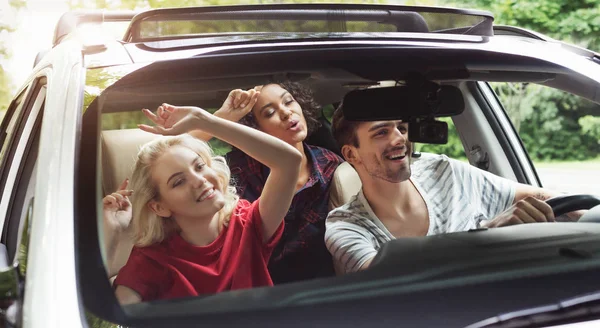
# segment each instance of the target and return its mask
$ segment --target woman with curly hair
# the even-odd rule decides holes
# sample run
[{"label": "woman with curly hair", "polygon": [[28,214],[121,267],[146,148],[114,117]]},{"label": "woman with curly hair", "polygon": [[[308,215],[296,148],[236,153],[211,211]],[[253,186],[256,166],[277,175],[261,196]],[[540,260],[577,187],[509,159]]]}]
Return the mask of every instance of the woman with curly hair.
[{"label": "woman with curly hair", "polygon": [[[325,220],[328,213],[329,190],[334,171],[343,160],[334,153],[326,149],[306,144],[304,140],[320,126],[318,118],[321,114],[321,107],[313,98],[311,90],[299,83],[286,81],[282,83],[272,83],[246,91],[232,90],[223,106],[214,114],[222,118],[249,126],[276,137],[297,149],[302,155],[302,159],[299,177],[288,182],[295,184],[296,190],[290,209],[284,219],[285,227],[283,236],[273,251],[269,264],[269,271],[275,284],[335,275],[331,256],[324,244]],[[258,199],[269,177],[270,169],[236,148],[226,156],[240,197],[252,201]],[[199,131],[190,134],[207,141],[211,137]]]}]

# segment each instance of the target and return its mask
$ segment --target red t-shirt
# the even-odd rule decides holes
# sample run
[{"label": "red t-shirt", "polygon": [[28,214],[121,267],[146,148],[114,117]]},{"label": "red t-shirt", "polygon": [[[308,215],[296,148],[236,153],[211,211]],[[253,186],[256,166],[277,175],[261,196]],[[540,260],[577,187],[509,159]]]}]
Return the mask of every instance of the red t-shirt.
[{"label": "red t-shirt", "polygon": [[280,239],[283,232],[284,220],[267,243],[263,243],[261,223],[262,219],[259,212],[258,200],[253,203],[240,199],[233,212],[229,224],[212,243],[206,246],[195,246],[187,242],[177,233],[159,243],[146,247],[134,247],[126,264],[119,272],[114,284],[129,287],[138,293],[144,301],[194,296],[230,290],[273,285],[267,266],[272,250]]}]

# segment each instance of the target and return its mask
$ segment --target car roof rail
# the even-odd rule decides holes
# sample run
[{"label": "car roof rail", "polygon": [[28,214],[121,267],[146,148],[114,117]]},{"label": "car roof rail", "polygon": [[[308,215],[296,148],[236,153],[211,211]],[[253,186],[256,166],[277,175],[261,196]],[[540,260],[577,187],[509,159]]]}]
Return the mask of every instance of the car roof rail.
[{"label": "car roof rail", "polygon": [[55,28],[52,46],[53,48],[60,43],[65,37],[76,29],[81,25],[86,24],[99,24],[107,22],[122,22],[131,21],[132,19],[138,12],[134,11],[106,11],[73,11],[67,12],[61,16]]},{"label": "car roof rail", "polygon": [[575,45],[558,40],[537,32],[523,28],[519,27],[502,25],[493,25],[494,34],[498,35],[517,36],[548,42],[560,43],[564,49],[576,54],[589,58],[595,62],[600,63],[600,53]]},{"label": "car roof rail", "polygon": [[[493,36],[493,14],[486,11],[449,8],[394,5],[355,4],[337,4],[306,3],[302,4],[265,4],[155,9],[142,12],[133,18],[125,34],[123,42],[138,42],[159,41],[172,39],[234,34],[263,33],[284,33],[389,32],[448,33],[487,36]],[[368,30],[355,30],[359,26],[367,26]],[[389,30],[381,30],[384,23]]]}]

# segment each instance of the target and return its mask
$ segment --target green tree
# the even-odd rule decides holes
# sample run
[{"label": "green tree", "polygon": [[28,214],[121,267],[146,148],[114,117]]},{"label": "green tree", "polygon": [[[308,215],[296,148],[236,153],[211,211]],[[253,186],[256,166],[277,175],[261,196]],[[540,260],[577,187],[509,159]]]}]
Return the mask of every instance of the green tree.
[{"label": "green tree", "polygon": [[[4,115],[4,114],[13,96],[12,86],[13,87],[10,77],[0,64],[0,122]],[[4,62],[10,58],[11,52],[8,46],[2,42],[0,42],[0,62]],[[11,33],[15,31],[15,26],[6,23],[3,18],[0,22],[0,35],[4,33]],[[9,4],[11,11],[17,11],[25,6],[25,0],[10,0]]]},{"label": "green tree", "polygon": [[[596,125],[600,113],[600,106],[578,97],[556,90],[526,83],[498,83],[492,84],[504,107],[520,135],[531,156],[538,160],[579,160],[596,157],[600,154]],[[600,0],[538,0],[534,1],[512,0],[438,0],[436,4],[465,8],[474,8],[488,10],[495,15],[495,24],[511,25],[525,28],[542,33],[556,39],[596,51],[600,51],[600,9]],[[582,119],[587,116],[591,118]]]}]

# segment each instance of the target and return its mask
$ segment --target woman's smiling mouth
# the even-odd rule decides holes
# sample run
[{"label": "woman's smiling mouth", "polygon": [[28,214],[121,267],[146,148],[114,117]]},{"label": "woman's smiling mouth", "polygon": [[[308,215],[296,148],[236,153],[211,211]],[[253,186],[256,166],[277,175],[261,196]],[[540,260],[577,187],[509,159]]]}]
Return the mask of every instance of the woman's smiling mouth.
[{"label": "woman's smiling mouth", "polygon": [[214,188],[211,188],[205,191],[204,191],[196,201],[197,202],[201,202],[207,199],[211,199],[215,195],[215,191]]}]

